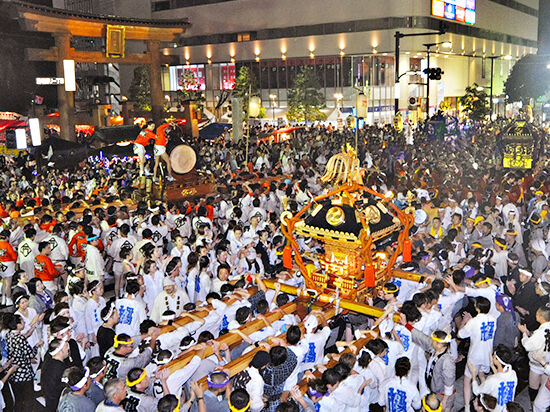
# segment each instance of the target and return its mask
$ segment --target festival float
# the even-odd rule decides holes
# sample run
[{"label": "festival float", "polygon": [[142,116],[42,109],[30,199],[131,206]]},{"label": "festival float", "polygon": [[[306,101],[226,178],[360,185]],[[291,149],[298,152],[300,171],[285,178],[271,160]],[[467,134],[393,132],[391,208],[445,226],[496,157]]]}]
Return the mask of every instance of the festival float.
[{"label": "festival float", "polygon": [[[349,145],[329,159],[322,180],[331,186],[328,192],[312,199],[307,205],[294,215],[289,210],[281,214],[282,231],[288,242],[284,255],[285,267],[290,268],[294,262],[304,278],[308,295],[316,297],[322,297],[330,303],[335,299],[343,299],[349,302],[363,303],[394,276],[405,276],[401,274],[395,275],[393,268],[399,255],[403,254],[403,261],[411,261],[411,243],[409,239],[409,232],[414,223],[414,208],[410,206],[402,211],[392,203],[393,193],[382,194],[364,185],[363,178],[365,171],[360,166],[356,151]],[[318,239],[323,245],[323,253],[301,253],[298,240],[300,237]]]},{"label": "festival float", "polygon": [[543,151],[544,143],[543,133],[532,124],[525,120],[515,120],[503,128],[501,132],[497,134],[497,147],[501,155],[502,161],[502,166],[507,169],[530,169],[535,165],[540,153]]}]

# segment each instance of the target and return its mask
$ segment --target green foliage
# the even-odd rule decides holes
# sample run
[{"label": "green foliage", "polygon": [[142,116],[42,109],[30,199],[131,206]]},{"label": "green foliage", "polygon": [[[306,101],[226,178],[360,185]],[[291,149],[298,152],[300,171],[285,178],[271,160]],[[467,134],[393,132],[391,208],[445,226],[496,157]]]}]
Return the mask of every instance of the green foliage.
[{"label": "green foliage", "polygon": [[235,81],[235,87],[232,93],[237,97],[241,98],[241,109],[244,113],[244,118],[248,118],[248,114],[249,100],[250,96],[260,96],[259,91],[257,79],[247,66],[242,66],[239,70],[238,75]]},{"label": "green foliage", "polygon": [[180,103],[187,101],[194,101],[192,102],[204,101],[205,99],[201,90],[199,90],[199,83],[193,72],[190,70],[184,70],[179,82],[182,88],[182,89],[177,91],[177,96]]},{"label": "green foliage", "polygon": [[256,117],[261,119],[266,118],[266,107],[262,106],[261,106],[259,111],[259,115]]},{"label": "green foliage", "polygon": [[313,68],[306,66],[301,69],[300,73],[297,74],[292,88],[288,90],[289,108],[287,114],[287,120],[292,121],[304,122],[311,121],[322,121],[327,119],[326,114],[321,111],[324,106],[324,97],[321,91],[319,79]]},{"label": "green foliage", "polygon": [[529,100],[532,99],[536,100],[545,94],[548,90],[550,83],[550,70],[547,69],[547,60],[533,54],[529,54],[518,60],[513,67],[508,78],[505,83],[505,92],[510,102],[515,102],[520,101],[526,104],[530,104]]},{"label": "green foliage", "polygon": [[460,98],[460,102],[463,107],[463,111],[467,113],[468,116],[471,120],[478,121],[484,120],[489,114],[489,105],[488,96],[484,89],[479,87],[479,86],[476,82],[471,86],[466,87],[465,91],[465,95]]},{"label": "green foliage", "polygon": [[151,111],[152,104],[151,97],[149,72],[147,66],[137,66],[134,71],[134,76],[129,89],[130,100],[134,102],[137,109],[143,111]]}]

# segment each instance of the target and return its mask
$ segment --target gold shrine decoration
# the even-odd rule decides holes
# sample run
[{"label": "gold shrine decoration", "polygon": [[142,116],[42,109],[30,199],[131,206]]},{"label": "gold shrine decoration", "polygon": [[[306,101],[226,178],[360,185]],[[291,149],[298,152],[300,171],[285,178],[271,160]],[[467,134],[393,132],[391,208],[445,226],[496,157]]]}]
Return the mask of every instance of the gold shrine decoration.
[{"label": "gold shrine decoration", "polygon": [[106,56],[109,58],[125,58],[125,26],[111,25],[106,25]]},{"label": "gold shrine decoration", "polygon": [[532,144],[511,143],[505,146],[504,150],[503,163],[503,168],[516,168],[529,169],[532,167],[533,157],[533,151],[534,149]]}]

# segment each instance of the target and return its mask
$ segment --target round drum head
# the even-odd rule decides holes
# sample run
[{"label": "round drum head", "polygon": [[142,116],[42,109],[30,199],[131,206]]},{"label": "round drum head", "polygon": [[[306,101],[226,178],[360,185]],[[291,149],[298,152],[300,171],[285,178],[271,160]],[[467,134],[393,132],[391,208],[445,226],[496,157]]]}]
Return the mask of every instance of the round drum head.
[{"label": "round drum head", "polygon": [[174,148],[171,153],[170,156],[171,165],[174,172],[180,174],[184,174],[190,172],[194,167],[196,163],[196,153],[190,146],[186,145],[179,145]]},{"label": "round drum head", "polygon": [[420,209],[418,210],[416,210],[415,215],[414,221],[415,225],[420,226],[426,223],[428,219],[428,215],[427,214],[424,210]]}]

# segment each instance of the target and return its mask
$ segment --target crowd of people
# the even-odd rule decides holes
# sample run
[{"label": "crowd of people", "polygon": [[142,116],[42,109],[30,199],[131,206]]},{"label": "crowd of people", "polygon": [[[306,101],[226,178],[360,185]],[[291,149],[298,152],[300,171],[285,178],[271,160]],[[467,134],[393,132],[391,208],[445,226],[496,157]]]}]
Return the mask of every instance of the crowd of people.
[{"label": "crowd of people", "polygon": [[[415,225],[411,231],[412,262],[397,261],[399,268],[422,275],[421,283],[394,277],[367,303],[385,309],[380,319],[353,313],[330,315],[315,309],[304,315],[283,310],[294,297],[280,291],[282,284],[303,287],[301,272],[287,269],[282,259],[286,241],[280,230],[280,214],[285,211],[296,213],[315,196],[331,188],[319,179],[329,158],[355,139],[354,133],[323,127],[300,128],[286,143],[251,143],[247,165],[243,144],[224,136],[215,141],[194,141],[199,170],[211,175],[219,189],[207,197],[174,202],[128,202],[140,179],[152,166],[137,147],[139,161],[105,167],[105,163],[82,162],[75,170],[36,169],[35,161],[25,155],[0,159],[0,215],[3,227],[0,236],[0,274],[2,282],[0,405],[4,410],[91,411],[252,411],[382,411],[451,411],[463,404],[466,411],[523,411],[514,398],[526,383],[534,412],[546,411],[550,405],[550,278],[548,274],[550,169],[542,152],[534,170],[510,171],[499,166],[494,127],[488,124],[450,142],[430,139],[420,128],[414,132],[414,145],[389,126],[371,126],[359,131],[358,155],[365,170],[364,183],[382,193],[393,191],[398,208],[415,207]],[[302,251],[310,257],[322,252],[322,243],[298,238]],[[245,369],[233,374],[232,366],[249,351],[255,351]],[[154,123],[143,134],[143,147],[156,140]],[[238,337],[239,344],[229,346],[218,340],[228,333]],[[254,321],[263,322],[261,328],[247,335],[243,330]],[[275,289],[267,289],[265,279],[275,280]],[[273,312],[281,314],[275,322],[268,320]],[[185,325],[179,327],[175,321],[187,318]],[[190,360],[173,368],[177,359]]]}]

